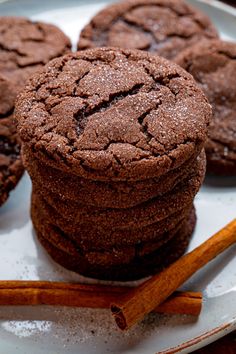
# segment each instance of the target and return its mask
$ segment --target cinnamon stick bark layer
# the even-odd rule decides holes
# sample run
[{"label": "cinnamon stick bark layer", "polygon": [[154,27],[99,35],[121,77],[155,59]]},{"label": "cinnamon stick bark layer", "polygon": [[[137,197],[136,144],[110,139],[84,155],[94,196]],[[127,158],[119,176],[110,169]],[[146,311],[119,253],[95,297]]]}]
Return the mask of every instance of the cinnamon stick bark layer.
[{"label": "cinnamon stick bark layer", "polygon": [[160,273],[152,277],[152,278],[136,288],[132,290],[119,301],[112,303],[111,310],[120,329],[124,330],[129,328],[135,324],[140,320],[148,313],[158,306],[176,290],[181,285],[197,271],[225,250],[236,242],[236,218],[234,220],[213,236],[194,250],[184,256]]},{"label": "cinnamon stick bark layer", "polygon": [[[111,303],[117,301],[129,291],[129,287],[98,285],[93,285],[70,283],[40,281],[0,281],[0,306],[7,306],[12,305],[17,306],[22,305],[30,305],[28,306],[39,305],[65,306],[74,307],[101,308],[109,308]],[[200,313],[202,305],[202,294],[199,292],[175,292],[170,298],[153,311],[161,313],[186,314],[196,316]]]}]

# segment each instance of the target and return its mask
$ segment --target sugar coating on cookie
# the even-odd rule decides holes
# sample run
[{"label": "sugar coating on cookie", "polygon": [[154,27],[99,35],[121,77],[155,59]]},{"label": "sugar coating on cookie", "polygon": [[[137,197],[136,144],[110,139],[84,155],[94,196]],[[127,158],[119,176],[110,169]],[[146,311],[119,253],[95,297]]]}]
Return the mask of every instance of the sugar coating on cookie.
[{"label": "sugar coating on cookie", "polygon": [[[125,281],[137,279],[156,273],[176,260],[185,252],[196,223],[196,215],[193,206],[189,211],[186,220],[173,230],[173,234],[170,239],[157,248],[151,251],[146,249],[146,244],[143,244],[145,251],[140,253],[140,244],[135,247],[113,247],[112,250],[106,249],[101,250],[95,249],[89,252],[84,252],[59,229],[51,225],[43,216],[39,211],[38,205],[33,202],[31,208],[31,213],[35,227],[37,231],[37,235],[40,242],[54,260],[66,268],[87,276],[100,279],[113,280],[120,280]],[[155,247],[155,243],[151,243],[151,247]]]},{"label": "sugar coating on cookie", "polygon": [[200,153],[206,138],[207,128],[211,115],[211,108],[206,98],[191,76],[178,66],[162,58],[141,51],[103,48],[98,48],[66,55],[50,62],[41,73],[36,74],[18,99],[16,106],[16,118],[18,122],[18,131],[25,146],[30,148],[34,155],[53,167],[72,172],[82,177],[100,180],[137,180],[156,177],[178,167],[190,158],[197,149]]}]

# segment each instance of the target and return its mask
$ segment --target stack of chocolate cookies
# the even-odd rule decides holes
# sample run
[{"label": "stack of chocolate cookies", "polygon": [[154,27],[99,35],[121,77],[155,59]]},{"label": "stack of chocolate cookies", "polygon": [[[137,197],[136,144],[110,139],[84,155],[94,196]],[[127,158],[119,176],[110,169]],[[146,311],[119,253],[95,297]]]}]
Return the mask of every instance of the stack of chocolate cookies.
[{"label": "stack of chocolate cookies", "polygon": [[97,48],[63,56],[53,60],[39,73],[32,77],[27,87],[17,100],[15,116],[18,122],[18,131],[22,140],[22,152],[24,163],[31,177],[33,186],[31,215],[38,238],[53,259],[65,267],[84,275],[103,279],[122,280],[137,279],[153,273],[180,257],[186,249],[195,225],[193,200],[201,185],[205,174],[205,155],[203,148],[207,135],[207,129],[211,115],[211,109],[206,98],[191,76],[178,66],[164,59],[141,51],[104,48]]},{"label": "stack of chocolate cookies", "polygon": [[15,101],[16,96],[24,86],[29,76],[36,72],[51,59],[68,52],[71,46],[69,39],[56,27],[52,25],[39,22],[32,22],[26,18],[16,17],[0,17],[0,206],[6,201],[11,190],[15,187],[23,173],[24,169],[20,157],[20,141],[17,135],[13,114]]}]

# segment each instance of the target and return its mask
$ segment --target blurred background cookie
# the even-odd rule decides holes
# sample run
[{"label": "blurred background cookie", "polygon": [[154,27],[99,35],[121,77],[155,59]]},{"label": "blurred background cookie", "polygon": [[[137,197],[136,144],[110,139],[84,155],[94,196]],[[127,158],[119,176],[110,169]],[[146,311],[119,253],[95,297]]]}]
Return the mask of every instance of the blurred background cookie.
[{"label": "blurred background cookie", "polygon": [[0,206],[5,202],[8,196],[10,191],[15,187],[23,173],[24,168],[21,162],[20,155],[20,142],[16,130],[12,114],[13,114],[16,92],[11,82],[4,77],[0,75]]},{"label": "blurred background cookie", "polygon": [[31,74],[34,73],[51,59],[64,54],[70,50],[71,44],[69,39],[60,29],[53,25],[40,22],[33,22],[27,18],[19,17],[9,17],[5,16],[0,18],[0,73],[3,74],[16,85],[16,90],[19,91],[24,86],[26,81]]},{"label": "blurred background cookie", "polygon": [[62,31],[53,25],[36,22],[32,22],[26,18],[16,17],[0,17],[0,206],[6,201],[10,191],[16,186],[23,173],[23,166],[20,156],[20,140],[17,135],[13,112],[14,110],[15,99],[17,95],[24,86],[28,78],[51,59],[67,52],[71,48],[70,40],[64,35]]},{"label": "blurred background cookie", "polygon": [[145,50],[162,56],[169,59],[173,58],[182,50],[204,38],[218,38],[217,32],[209,18],[198,10],[181,0],[128,0],[111,5],[107,7],[94,16],[88,25],[82,30],[78,44],[78,49],[83,49],[108,46]]},{"label": "blurred background cookie", "polygon": [[187,49],[176,58],[176,62],[193,75],[195,79],[206,95],[213,108],[213,119],[210,125],[209,134],[209,138],[206,145],[207,165],[208,172],[223,175],[236,175],[236,44],[227,42],[220,40],[203,41]]}]

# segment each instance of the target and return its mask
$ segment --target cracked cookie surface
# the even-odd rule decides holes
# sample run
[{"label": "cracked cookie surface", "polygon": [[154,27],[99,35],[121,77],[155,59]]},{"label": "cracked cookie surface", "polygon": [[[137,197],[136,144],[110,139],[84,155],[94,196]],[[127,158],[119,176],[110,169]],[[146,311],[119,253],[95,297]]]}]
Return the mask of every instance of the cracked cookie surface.
[{"label": "cracked cookie surface", "polygon": [[19,97],[16,106],[16,117],[18,121],[18,130],[21,138],[27,148],[31,149],[32,153],[44,163],[85,178],[101,180],[139,180],[160,176],[186,162],[197,149],[201,149],[206,138],[208,124],[211,117],[211,108],[205,96],[195,83],[191,76],[178,66],[162,58],[139,51],[105,48],[98,48],[71,54],[53,60],[39,73],[32,77],[27,87]]},{"label": "cracked cookie surface", "polygon": [[181,0],[128,0],[108,6],[93,17],[89,24],[82,30],[78,44],[78,50],[96,47],[104,47],[109,46],[144,50],[172,59],[182,50],[204,38],[218,38],[217,33],[209,18],[198,10],[187,4]]},{"label": "cracked cookie surface", "polygon": [[5,16],[0,18],[0,206],[5,202],[11,190],[15,187],[23,173],[23,166],[20,157],[20,140],[17,135],[15,122],[13,115],[15,100],[16,96],[25,84],[27,79],[51,59],[68,52],[71,45],[69,39],[55,26],[38,22],[32,22],[26,18]]},{"label": "cracked cookie surface", "polygon": [[15,83],[18,89],[24,86],[26,79],[53,58],[65,54],[71,47],[70,41],[60,29],[53,25],[40,22],[33,22],[23,17],[11,17],[5,16],[0,18],[0,73]]},{"label": "cracked cookie surface", "polygon": [[194,46],[185,51],[176,58],[176,61],[190,73],[192,74],[197,82],[208,98],[213,108],[213,119],[210,125],[209,134],[209,138],[206,145],[207,163],[207,168],[209,172],[226,175],[236,175],[236,82],[235,78],[236,68],[236,44],[218,40],[216,41],[205,41]]}]

